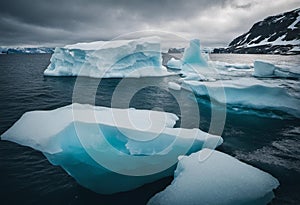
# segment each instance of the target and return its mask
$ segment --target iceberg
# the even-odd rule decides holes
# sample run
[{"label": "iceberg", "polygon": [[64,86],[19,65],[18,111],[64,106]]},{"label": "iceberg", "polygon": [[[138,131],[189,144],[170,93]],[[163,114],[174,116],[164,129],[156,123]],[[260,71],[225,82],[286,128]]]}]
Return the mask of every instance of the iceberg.
[{"label": "iceberg", "polygon": [[180,73],[185,77],[184,80],[198,80],[205,81],[209,80],[212,81],[216,80],[214,78],[217,73],[216,74],[215,68],[210,65],[212,64],[209,64],[209,57],[207,54],[201,53],[200,45],[200,41],[199,39],[195,39],[190,41],[190,43],[189,47],[184,50],[184,54],[183,55],[181,69]]},{"label": "iceberg", "polygon": [[276,68],[274,65],[268,62],[257,60],[255,61],[254,62],[254,71],[253,75],[257,77],[270,77],[274,75],[274,72]]},{"label": "iceberg", "polygon": [[[181,87],[188,90],[192,90],[196,94],[200,96],[206,96],[220,103],[221,103],[233,106],[239,106],[244,108],[261,109],[265,109],[281,111],[289,114],[296,117],[300,117],[300,98],[290,91],[292,88],[287,89],[285,85],[281,83],[274,83],[273,80],[265,81],[254,78],[241,78],[237,79],[227,80],[210,82],[192,81],[183,81]],[[299,87],[299,84],[296,84],[295,87]]]},{"label": "iceberg", "polygon": [[179,69],[180,71],[182,64],[181,60],[176,59],[172,57],[167,63],[166,65],[168,68],[175,69]]},{"label": "iceberg", "polygon": [[[212,61],[201,53],[199,40],[191,40],[189,48],[184,50],[184,55],[181,61],[181,78],[177,81],[181,84],[176,86],[177,89],[185,89],[191,91],[200,96],[208,97],[220,103],[229,105],[235,111],[240,110],[244,111],[249,108],[252,110],[243,113],[252,113],[259,114],[258,110],[268,110],[262,116],[283,117],[282,112],[296,117],[300,117],[300,109],[299,83],[293,80],[300,78],[300,74],[296,66],[288,64],[279,65],[275,65],[271,63],[259,60],[254,61],[254,65],[250,64],[232,63],[228,63],[216,61]],[[175,85],[171,83],[168,88],[175,89]],[[174,58],[167,63],[174,64]],[[289,78],[284,80],[280,78]]]},{"label": "iceberg", "polygon": [[257,61],[254,61],[254,71],[253,76],[258,77],[267,77],[286,78],[296,78],[296,79],[300,78],[300,73],[298,69],[298,66],[295,66],[296,68],[290,66],[284,67],[272,64],[272,63],[264,61],[259,60],[255,60]]},{"label": "iceberg", "polygon": [[[289,65],[279,66],[265,61],[257,60],[252,64],[237,64],[212,61],[203,56],[200,51],[200,45],[198,40],[191,40],[189,48],[185,49],[183,58],[180,62],[182,63],[181,70],[182,78],[178,81],[181,85],[169,84],[169,88],[174,89],[184,89],[189,90],[200,96],[204,96],[223,104],[227,104],[235,110],[242,108],[243,111],[250,108],[257,114],[256,110],[268,110],[264,115],[275,117],[282,117],[281,112],[300,118],[300,109],[299,83],[292,80],[300,77],[299,71],[293,66]],[[283,80],[280,78],[292,78]],[[171,58],[170,63],[175,61]]]},{"label": "iceberg", "polygon": [[234,63],[231,63],[219,61],[215,61],[209,60],[208,63],[209,65],[218,69],[223,69],[240,70],[249,70],[253,68],[253,65],[251,64]]},{"label": "iceberg", "polygon": [[182,156],[178,163],[175,173],[173,182],[167,188],[150,199],[147,205],[164,205],[173,204],[171,205],[192,204],[228,205],[253,204],[264,205],[269,203],[274,196],[273,189],[276,189],[279,185],[279,181],[269,174],[237,160],[230,156],[220,152],[207,149],[203,149],[197,153],[194,153],[189,156]]},{"label": "iceberg", "polygon": [[200,45],[200,40],[198,39],[193,39],[195,40],[191,40],[190,43],[189,47],[184,50],[183,59],[183,65],[188,64],[199,66],[204,66],[204,67],[208,65],[206,60],[205,59],[201,54]]},{"label": "iceberg", "polygon": [[54,52],[50,60],[50,64],[44,72],[44,76],[82,76],[98,78],[115,78],[132,77],[136,78],[140,77],[159,76],[163,76],[172,75],[162,64],[160,40],[157,36],[130,40],[98,41],[89,43],[79,43],[72,45],[68,45],[61,48],[57,47]]},{"label": "iceberg", "polygon": [[176,59],[172,57],[167,63],[167,67],[174,69],[178,69],[182,70],[186,72],[190,72],[195,73],[198,67],[207,67],[208,65],[207,61],[208,57],[203,56],[201,52],[200,45],[200,40],[198,39],[195,39],[191,40],[188,48],[184,49],[184,51],[182,59]]},{"label": "iceberg", "polygon": [[78,104],[74,104],[49,111],[33,111],[25,113],[17,122],[2,135],[0,139],[11,141],[41,151],[53,165],[59,165],[81,185],[98,193],[107,194],[131,190],[143,185],[173,174],[178,156],[183,155],[206,148],[213,149],[222,143],[222,137],[209,134],[198,129],[173,128],[178,118],[175,114],[156,111],[130,109],[120,109]]}]

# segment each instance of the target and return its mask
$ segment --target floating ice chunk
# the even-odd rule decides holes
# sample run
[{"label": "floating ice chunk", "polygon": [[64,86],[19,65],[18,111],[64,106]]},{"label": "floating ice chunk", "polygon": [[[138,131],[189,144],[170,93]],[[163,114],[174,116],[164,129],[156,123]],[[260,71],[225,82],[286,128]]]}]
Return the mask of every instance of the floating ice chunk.
[{"label": "floating ice chunk", "polygon": [[287,78],[298,78],[299,80],[300,76],[300,73],[298,68],[300,68],[296,65],[292,66],[276,66],[276,68],[274,72],[274,77]]},{"label": "floating ice chunk", "polygon": [[59,143],[52,143],[54,134],[55,135],[65,128],[74,121],[74,111],[76,114],[76,121],[88,123],[93,123],[104,124],[143,131],[147,131],[147,129],[158,131],[165,127],[173,128],[178,118],[175,114],[155,111],[128,109],[121,109],[87,105],[75,104],[49,111],[34,111],[25,113],[9,130],[2,135],[2,139],[7,139],[26,146],[29,146],[40,151],[51,153],[61,152],[61,149]]},{"label": "floating ice chunk", "polygon": [[180,71],[182,64],[181,60],[178,60],[172,57],[167,63],[167,67],[173,69],[179,69]]},{"label": "floating ice chunk", "polygon": [[208,63],[209,65],[218,69],[225,70],[223,69],[227,70],[231,69],[244,70],[248,70],[253,68],[253,65],[251,64],[234,63],[230,63],[218,61],[208,61]]},{"label": "floating ice chunk", "polygon": [[83,76],[99,78],[118,78],[129,77],[162,76],[171,75],[162,64],[161,50],[160,43],[160,39],[156,37],[149,37],[140,39],[128,40],[102,41],[87,43],[80,43],[66,46],[63,48],[56,48],[50,60],[51,62],[47,69],[44,71],[44,75],[49,76]]},{"label": "floating ice chunk", "polygon": [[181,90],[181,86],[178,84],[174,82],[169,82],[168,84],[168,88],[175,90]]},{"label": "floating ice chunk", "polygon": [[288,78],[299,78],[300,76],[300,75],[294,74],[290,72],[278,69],[277,69],[275,70],[274,71],[274,75],[275,77]]},{"label": "floating ice chunk", "polygon": [[252,69],[253,67],[254,66],[250,64],[246,64],[236,63],[234,64],[227,64],[226,66],[227,68],[242,69],[246,69],[244,70],[248,69]]},{"label": "floating ice chunk", "polygon": [[190,43],[189,47],[185,49],[182,60],[182,64],[180,73],[184,76],[185,76],[184,80],[205,80],[209,79],[205,76],[211,74],[211,67],[208,66],[207,60],[209,60],[209,56],[207,55],[202,55],[200,48],[200,40],[196,39],[190,41]]},{"label": "floating ice chunk", "polygon": [[207,66],[207,62],[206,61],[201,54],[200,45],[200,40],[198,39],[193,39],[195,40],[191,40],[190,43],[189,47],[185,49],[183,56],[183,60],[182,60],[184,64],[191,64],[201,66]]},{"label": "floating ice chunk", "polygon": [[290,72],[288,72],[281,70],[277,69],[275,70],[274,71],[274,75],[278,77],[286,78],[293,77],[293,75],[292,77]]},{"label": "floating ice chunk", "polygon": [[230,156],[220,152],[207,149],[204,149],[197,153],[194,153],[189,156],[183,156],[178,163],[175,173],[175,177],[171,185],[169,185],[166,189],[152,197],[148,203],[148,205],[166,205],[170,204],[174,205],[189,204],[232,205],[249,204],[255,204],[264,205],[271,201],[274,196],[273,190],[279,186],[278,180],[269,174],[251,166],[241,162]]},{"label": "floating ice chunk", "polygon": [[277,77],[284,78],[300,78],[300,74],[299,71],[298,66],[289,66],[275,65],[271,63],[262,61],[255,61],[254,64],[254,73],[253,75],[257,77],[274,77],[279,78]]},{"label": "floating ice chunk", "polygon": [[274,70],[277,68],[271,63],[258,60],[257,60],[255,61],[254,62],[254,71],[253,75],[257,77],[270,77],[274,75]]},{"label": "floating ice chunk", "polygon": [[34,111],[25,113],[16,123],[1,136],[1,140],[7,140],[36,149],[42,152],[52,164],[61,166],[66,172],[76,179],[79,184],[96,192],[104,194],[109,194],[123,191],[127,191],[172,174],[178,156],[205,148],[214,148],[222,143],[221,137],[208,134],[197,129],[172,128],[178,119],[176,115],[169,113],[145,110],[125,109],[110,108],[76,104],[72,104],[55,110],[47,111]]},{"label": "floating ice chunk", "polygon": [[188,75],[192,73],[202,73],[204,68],[205,68],[208,66],[207,62],[203,56],[202,56],[200,48],[200,40],[198,39],[193,39],[195,40],[191,40],[190,43],[189,47],[185,49],[182,60],[182,65],[181,69],[182,71],[181,73],[187,76]]},{"label": "floating ice chunk", "polygon": [[[273,79],[269,80],[270,81],[265,80],[265,81],[254,78],[238,78],[240,79],[227,80],[211,82],[189,81],[183,81],[181,85],[183,89],[184,88],[191,89],[195,93],[200,96],[207,96],[221,103],[229,105],[239,106],[245,108],[260,109],[264,109],[282,111],[296,117],[300,117],[300,101],[299,96],[295,96],[281,81],[277,82]],[[299,85],[300,84],[295,84],[295,90]]]}]

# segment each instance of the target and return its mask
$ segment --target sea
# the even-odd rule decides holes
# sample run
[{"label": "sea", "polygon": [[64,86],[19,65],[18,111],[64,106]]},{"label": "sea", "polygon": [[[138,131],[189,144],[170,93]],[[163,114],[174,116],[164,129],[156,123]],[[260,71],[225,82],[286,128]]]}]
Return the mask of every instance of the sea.
[{"label": "sea", "polygon": [[[60,167],[51,165],[42,153],[31,148],[19,145],[11,142],[0,140],[0,204],[68,204],[72,205],[87,204],[145,204],[156,193],[162,190],[171,183],[173,177],[168,177],[131,191],[108,195],[98,194],[81,186]],[[275,197],[270,204],[300,204],[300,120],[292,115],[281,117],[272,117],[263,114],[271,111],[267,110],[258,110],[238,112],[228,108],[224,128],[222,135],[224,142],[218,149],[244,162],[269,173],[278,179],[280,183],[279,188],[275,190]],[[0,55],[0,134],[4,133],[11,126],[27,111],[40,110],[49,110],[68,105],[73,102],[86,103],[93,103],[97,105],[111,107],[112,96],[121,79],[101,79],[85,78],[85,89],[90,90],[92,86],[97,85],[97,91],[95,96],[82,96],[79,100],[73,97],[74,87],[77,81],[77,77],[44,77],[43,72],[50,63],[51,54],[11,54],[7,55]],[[163,88],[169,81],[178,79],[178,76],[154,78],[156,86],[145,87],[138,90],[129,102],[129,106],[139,109],[156,109],[174,113],[181,117],[180,107],[173,95]],[[266,60],[283,66],[293,64],[300,69],[300,56],[261,55],[239,54],[210,54],[210,60],[231,63],[251,63],[257,59]],[[206,132],[209,128],[212,107],[206,100],[197,95],[196,100],[200,109],[200,117],[199,127]],[[189,119],[192,125],[193,116]]]}]

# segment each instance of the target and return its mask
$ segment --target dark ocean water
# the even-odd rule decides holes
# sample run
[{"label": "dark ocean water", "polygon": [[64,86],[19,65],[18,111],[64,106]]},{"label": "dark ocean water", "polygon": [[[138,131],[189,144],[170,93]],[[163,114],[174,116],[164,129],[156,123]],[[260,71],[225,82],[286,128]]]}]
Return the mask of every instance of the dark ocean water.
[{"label": "dark ocean water", "polygon": [[[172,176],[129,192],[110,195],[100,195],[86,189],[77,184],[72,178],[59,167],[51,165],[46,159],[43,154],[30,148],[6,141],[0,141],[0,190],[1,204],[145,204],[151,196],[163,189],[171,182]],[[277,118],[260,117],[252,112],[237,113],[229,110],[227,114],[226,122],[223,134],[224,142],[218,149],[256,167],[268,172],[278,179],[281,185],[275,192],[276,197],[271,204],[300,204],[300,146],[299,134],[300,130],[300,120],[291,116],[283,119]],[[43,72],[49,63],[50,55],[44,54],[24,55],[0,55],[0,135],[4,132],[27,111],[36,110],[47,110],[57,108],[72,103],[73,88],[77,78],[69,77],[44,77]],[[171,77],[144,79],[155,83],[156,87],[148,87],[137,92],[130,102],[131,107],[147,109],[158,109],[174,113],[181,116],[180,107],[172,95],[163,89],[169,80],[177,77]],[[92,103],[95,98],[96,105],[111,106],[111,98],[116,86],[120,83],[121,79],[104,79],[100,82],[96,79],[85,78],[83,86],[88,92],[74,101],[82,103]],[[200,109],[201,119],[199,127],[204,130],[208,130],[210,121],[211,108],[207,99],[197,99]],[[241,55],[215,55],[211,59],[230,62],[242,62]],[[280,57],[286,61],[298,63],[297,57],[259,56],[261,58],[266,58],[270,61],[278,62]],[[89,96],[89,88],[98,85],[96,96]],[[187,92],[183,95],[184,103],[188,108],[190,94]],[[242,55],[244,59],[258,58],[251,55]],[[189,124],[193,124],[193,116],[191,116]]]}]

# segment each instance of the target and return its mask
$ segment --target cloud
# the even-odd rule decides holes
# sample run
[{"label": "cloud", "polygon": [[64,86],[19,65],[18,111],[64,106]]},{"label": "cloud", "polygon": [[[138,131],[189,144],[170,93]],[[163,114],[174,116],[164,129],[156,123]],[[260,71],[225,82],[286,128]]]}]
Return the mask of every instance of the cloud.
[{"label": "cloud", "polygon": [[46,1],[38,0],[11,0],[11,1],[0,1],[0,45],[60,45],[83,41],[108,40],[124,34],[138,30],[151,29],[167,31],[180,35],[185,38],[200,38],[203,44],[207,46],[225,46],[236,36],[245,32],[256,22],[268,16],[296,8],[300,6],[299,0],[275,0],[270,4],[270,0],[259,0],[255,1],[245,0],[194,0],[190,1],[170,0],[161,1],[157,0],[149,1],[142,1],[138,0],[126,1],[119,0],[109,1],[104,1],[67,0],[63,1],[59,0]]}]

